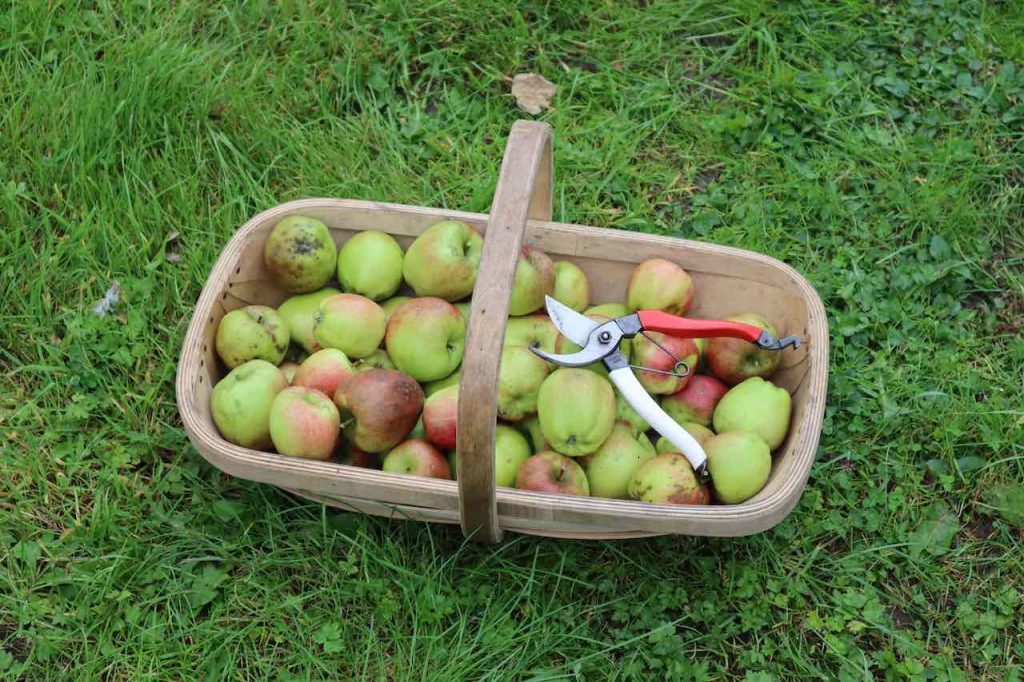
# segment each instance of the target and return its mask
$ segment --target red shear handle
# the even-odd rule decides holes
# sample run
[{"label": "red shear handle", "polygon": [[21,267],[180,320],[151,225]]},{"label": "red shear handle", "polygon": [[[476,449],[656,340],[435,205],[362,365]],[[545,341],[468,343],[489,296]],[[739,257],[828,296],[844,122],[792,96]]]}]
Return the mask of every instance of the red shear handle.
[{"label": "red shear handle", "polygon": [[761,335],[762,329],[758,327],[741,323],[718,320],[691,319],[674,316],[664,312],[655,310],[642,310],[636,312],[644,330],[655,331],[682,338],[729,337],[744,339],[752,343],[757,341]]}]

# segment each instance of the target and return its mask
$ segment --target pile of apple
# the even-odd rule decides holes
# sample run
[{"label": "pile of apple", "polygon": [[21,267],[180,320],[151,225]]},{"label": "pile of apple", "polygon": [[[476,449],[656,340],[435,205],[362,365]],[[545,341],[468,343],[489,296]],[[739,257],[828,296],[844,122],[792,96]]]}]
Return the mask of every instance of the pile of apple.
[{"label": "pile of apple", "polygon": [[[325,223],[307,216],[288,216],[276,224],[265,242],[264,264],[277,285],[291,294],[277,309],[253,304],[227,313],[218,324],[215,349],[230,372],[213,388],[211,404],[214,421],[224,439],[241,446],[397,473],[451,479],[456,471],[457,402],[467,317],[483,244],[483,237],[462,221],[445,220],[428,227],[404,252],[391,235],[373,230],[356,234],[338,250]],[[692,368],[685,376],[636,370],[639,381],[706,450],[713,491],[699,482],[687,460],[663,437],[652,444],[650,428],[612,387],[600,362],[584,369],[554,367],[532,353],[530,345],[558,354],[579,351],[541,311],[546,294],[600,322],[646,308],[683,316],[689,308],[695,291],[689,274],[671,261],[653,258],[636,266],[624,302],[590,306],[590,288],[585,272],[569,261],[554,262],[539,248],[522,248],[514,278],[499,377],[494,465],[497,485],[528,490],[680,504],[739,503],[757,494],[769,479],[773,451],[783,442],[790,424],[790,393],[763,379],[776,371],[781,356],[736,338],[682,339],[653,332],[622,344],[633,365],[670,372],[677,363],[658,343]],[[776,332],[760,315],[748,313],[727,318]],[[404,282],[416,297],[397,295]]]}]

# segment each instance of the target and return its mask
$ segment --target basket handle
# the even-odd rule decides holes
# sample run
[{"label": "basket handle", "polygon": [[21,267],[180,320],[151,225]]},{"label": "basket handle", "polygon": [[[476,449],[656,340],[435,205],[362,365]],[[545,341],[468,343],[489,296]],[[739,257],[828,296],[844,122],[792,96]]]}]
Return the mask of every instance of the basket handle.
[{"label": "basket handle", "polygon": [[503,342],[512,286],[527,220],[550,220],[552,209],[552,174],[551,129],[547,123],[521,120],[515,122],[509,134],[487,225],[477,281],[473,292],[459,388],[457,423],[457,479],[459,490],[461,526],[466,535],[482,542],[498,542],[502,535],[497,516],[494,458],[497,390]]}]

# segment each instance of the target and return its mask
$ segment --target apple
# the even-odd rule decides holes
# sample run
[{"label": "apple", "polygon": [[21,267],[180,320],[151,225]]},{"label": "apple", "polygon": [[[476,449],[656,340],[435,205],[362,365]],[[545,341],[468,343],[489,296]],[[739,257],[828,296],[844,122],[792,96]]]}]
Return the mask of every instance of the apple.
[{"label": "apple", "polygon": [[707,465],[716,497],[722,502],[728,504],[737,504],[743,502],[757,494],[767,482],[770,476],[772,461],[769,446],[764,440],[755,434],[744,431],[729,431],[719,434],[708,440],[704,447],[708,458]]},{"label": "apple", "polygon": [[577,368],[559,368],[550,374],[542,383],[538,396],[537,406],[543,435],[556,451],[573,456],[585,455],[595,451],[611,432],[615,421],[616,408],[613,388],[608,380],[592,372]]},{"label": "apple", "polygon": [[343,429],[347,441],[361,450],[378,453],[390,449],[406,438],[415,425],[423,406],[423,393],[418,383],[411,377],[396,370],[380,369],[371,369],[353,374],[349,380],[342,383],[334,394],[334,401],[342,411]]},{"label": "apple", "polygon": [[345,242],[338,254],[337,267],[338,280],[345,292],[359,294],[377,302],[394,295],[402,283],[403,259],[404,255],[398,242],[389,234],[372,230],[357,233]]},{"label": "apple", "polygon": [[407,296],[393,296],[380,303],[382,310],[384,310],[387,321],[390,321],[390,318],[396,309],[401,305],[413,299]]},{"label": "apple", "polygon": [[458,386],[461,376],[461,371],[457,370],[446,377],[433,381],[427,383],[423,385],[425,396],[428,398],[441,389],[451,386]]},{"label": "apple", "polygon": [[276,365],[281,363],[287,351],[290,337],[287,326],[275,309],[264,306],[251,305],[228,312],[219,322],[215,339],[215,348],[219,356],[227,367],[233,369],[250,360],[261,359]]},{"label": "apple", "polygon": [[290,385],[293,380],[294,376],[300,365],[295,362],[287,361],[278,366],[284,375]]},{"label": "apple", "polygon": [[318,317],[314,329],[314,336],[323,348],[336,348],[343,351],[351,360],[366,357],[379,347],[384,336],[387,322],[385,313],[379,305],[366,297],[354,294],[339,294],[323,300],[320,304]]},{"label": "apple", "polygon": [[645,461],[655,456],[655,451],[643,433],[639,434],[643,441],[636,438],[633,431],[626,425],[617,423],[608,437],[593,454],[586,456],[585,470],[592,496],[620,499],[626,498],[629,482],[636,469]]},{"label": "apple", "polygon": [[571,458],[553,451],[546,451],[531,456],[521,463],[517,473],[515,483],[516,488],[538,492],[580,495],[586,496],[590,494],[590,490],[586,475],[581,466]]},{"label": "apple", "polygon": [[316,352],[304,361],[296,372],[292,382],[292,386],[300,386],[320,391],[329,397],[333,397],[339,385],[353,374],[355,370],[343,352],[332,348],[328,348]]},{"label": "apple", "polygon": [[347,449],[345,461],[344,463],[354,467],[372,469],[381,469],[380,455],[377,453],[368,453],[353,446],[349,445]]},{"label": "apple", "polygon": [[651,428],[649,424],[635,411],[622,394],[617,391],[615,392],[616,406],[616,421],[626,422],[635,433],[643,433]]},{"label": "apple", "polygon": [[707,488],[699,482],[692,467],[683,455],[676,453],[663,453],[644,461],[633,474],[628,484],[628,497],[634,500],[656,503],[699,505],[708,504],[710,500]]},{"label": "apple", "polygon": [[640,263],[634,270],[627,287],[627,305],[630,311],[645,310],[661,310],[673,315],[683,316],[691,306],[694,290],[692,279],[681,267],[670,261],[660,258],[653,258]]},{"label": "apple", "polygon": [[267,449],[271,446],[269,423],[272,404],[277,395],[287,387],[288,383],[282,371],[269,362],[262,360],[252,360],[232,370],[214,386],[211,397],[211,411],[213,420],[223,438],[232,443],[246,448]]},{"label": "apple", "polygon": [[509,307],[509,316],[519,316],[528,314],[544,307],[544,297],[553,293],[555,284],[555,267],[551,259],[541,249],[523,245],[515,272]]},{"label": "apple", "polygon": [[698,423],[705,426],[711,425],[713,415],[717,404],[729,389],[720,381],[712,376],[704,375],[693,375],[681,390],[665,396],[661,400],[661,408],[678,423],[689,421]]},{"label": "apple", "polygon": [[337,261],[337,248],[326,224],[314,218],[292,214],[280,220],[271,231],[264,245],[264,265],[274,281],[286,291],[292,293],[312,292],[324,286],[334,273]]},{"label": "apple", "polygon": [[631,312],[624,304],[611,302],[593,306],[584,311],[584,314],[589,315],[593,314],[602,315],[612,319],[627,316]]},{"label": "apple", "polygon": [[448,301],[455,301],[470,295],[475,283],[484,239],[466,223],[454,220],[446,220],[434,224],[421,233],[407,250],[403,266],[403,273],[405,280],[419,296],[439,297]]},{"label": "apple", "polygon": [[449,376],[458,368],[462,360],[466,330],[465,321],[457,309],[445,300],[435,297],[424,297],[411,300],[398,307],[387,324],[386,341],[387,353],[397,368],[421,382],[429,382]]},{"label": "apple", "polygon": [[787,435],[791,417],[792,401],[789,392],[759,377],[751,377],[729,390],[719,402],[714,412],[713,421],[715,431],[719,433],[736,430],[746,431],[761,437],[772,451],[779,447]]},{"label": "apple", "polygon": [[[714,436],[714,432],[705,426],[694,422],[681,422],[680,425],[703,447],[707,440]],[[660,437],[655,446],[657,453],[674,452],[679,454],[679,448],[673,444],[666,438]]]},{"label": "apple", "polygon": [[[781,361],[782,356],[780,352],[761,349],[754,344],[742,339],[723,337],[709,338],[706,355],[707,365],[711,372],[728,385],[735,385],[753,376],[768,377],[775,372]],[[763,318],[753,312],[725,317],[726,321],[733,321],[755,326],[776,335],[776,328]]]},{"label": "apple", "polygon": [[[650,371],[638,370],[637,377],[644,388],[650,393],[659,395],[674,393],[684,388],[696,372],[698,357],[697,348],[692,339],[671,336],[658,332],[651,331],[633,338],[632,364],[666,372],[672,372],[678,358],[689,366],[689,373],[683,376],[674,376]],[[664,351],[662,347],[670,351],[672,355]]]},{"label": "apple", "polygon": [[[513,427],[502,424],[497,424],[495,434],[495,485],[502,487],[514,487],[518,470],[522,463],[532,455],[532,451],[526,438]],[[458,459],[457,450],[449,451],[447,457],[453,479],[457,479],[457,463]]]},{"label": "apple", "polygon": [[444,455],[428,442],[421,440],[406,440],[387,453],[382,462],[382,470],[390,473],[409,474],[424,477],[451,480],[451,471]]},{"label": "apple", "polygon": [[374,368],[395,369],[394,365],[384,350],[378,348],[369,355],[363,358],[359,359],[353,364],[355,371],[362,371]]},{"label": "apple", "polygon": [[330,458],[338,442],[340,420],[338,410],[332,400],[321,392],[310,388],[293,386],[282,390],[276,397],[271,407],[269,425],[272,442],[278,453],[282,455],[319,460],[325,460]]},{"label": "apple", "polygon": [[527,316],[509,318],[506,324],[504,346],[520,345],[538,348],[549,353],[554,353],[557,341],[562,336],[546,314],[535,314]]},{"label": "apple", "polygon": [[540,423],[539,417],[535,415],[522,421],[518,424],[528,438],[531,446],[532,453],[536,454],[540,452],[552,449],[548,441],[544,438]]},{"label": "apple", "polygon": [[459,385],[453,385],[436,392],[424,402],[422,418],[427,440],[439,448],[450,449],[456,447],[456,443]]},{"label": "apple", "polygon": [[468,302],[459,302],[453,304],[459,311],[467,325],[468,326],[471,310],[471,304]]},{"label": "apple", "polygon": [[506,346],[502,352],[498,386],[497,405],[498,416],[508,421],[519,421],[528,416],[537,412],[537,400],[540,387],[548,375],[548,363],[537,356],[527,346]]},{"label": "apple", "polygon": [[422,412],[416,422],[413,428],[408,435],[406,439],[413,440],[411,439],[427,440],[425,427],[423,421]]},{"label": "apple", "polygon": [[320,303],[324,300],[340,293],[336,288],[326,287],[311,293],[294,295],[285,300],[277,309],[279,314],[285,322],[288,328],[291,340],[301,346],[306,352],[311,353],[321,349],[321,345],[316,340],[314,334],[314,328],[319,311]]},{"label": "apple", "polygon": [[458,480],[457,471],[457,462],[458,460],[457,451],[453,449],[445,453],[446,460],[448,464],[452,480]]},{"label": "apple", "polygon": [[584,272],[575,264],[569,261],[559,261],[554,264],[555,280],[553,297],[560,302],[581,313],[589,305],[590,293],[589,282]]}]

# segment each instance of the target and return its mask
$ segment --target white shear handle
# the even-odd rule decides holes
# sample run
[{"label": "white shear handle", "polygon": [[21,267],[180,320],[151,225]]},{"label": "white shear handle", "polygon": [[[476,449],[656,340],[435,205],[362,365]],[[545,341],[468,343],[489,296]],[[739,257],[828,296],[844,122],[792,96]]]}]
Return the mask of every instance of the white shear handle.
[{"label": "white shear handle", "polygon": [[681,426],[667,414],[647,392],[628,366],[609,371],[609,377],[627,401],[640,416],[650,424],[652,428],[671,442],[687,459],[695,471],[699,474],[706,463],[707,457],[701,445]]}]

